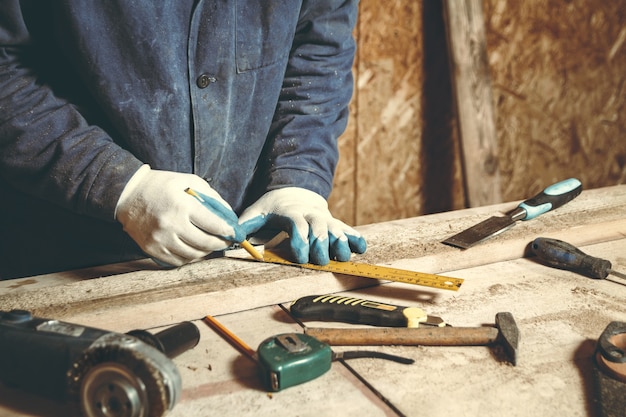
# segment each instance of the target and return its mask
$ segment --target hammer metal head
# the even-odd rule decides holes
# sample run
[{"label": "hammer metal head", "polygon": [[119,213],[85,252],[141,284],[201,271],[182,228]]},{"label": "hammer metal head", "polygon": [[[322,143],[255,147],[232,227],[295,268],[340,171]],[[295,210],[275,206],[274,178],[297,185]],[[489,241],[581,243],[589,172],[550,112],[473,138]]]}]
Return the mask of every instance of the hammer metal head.
[{"label": "hammer metal head", "polygon": [[496,314],[495,321],[495,325],[499,332],[498,338],[500,343],[502,344],[511,362],[515,366],[517,363],[517,353],[520,335],[519,330],[511,312],[500,312]]}]

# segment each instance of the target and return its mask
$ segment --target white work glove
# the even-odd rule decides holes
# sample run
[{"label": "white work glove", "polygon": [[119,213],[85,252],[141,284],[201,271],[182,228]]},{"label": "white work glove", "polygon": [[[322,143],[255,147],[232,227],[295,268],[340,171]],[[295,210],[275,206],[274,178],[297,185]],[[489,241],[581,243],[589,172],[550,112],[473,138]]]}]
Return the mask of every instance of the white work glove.
[{"label": "white work glove", "polygon": [[247,235],[257,231],[266,225],[277,227],[289,234],[291,251],[295,261],[299,263],[312,263],[322,265],[326,265],[331,258],[339,261],[349,261],[352,252],[359,253],[364,253],[367,245],[363,237],[355,230],[331,215],[326,200],[316,193],[302,188],[294,187],[289,187],[270,191],[244,211],[240,217],[239,222]]},{"label": "white work glove", "polygon": [[[116,219],[122,224],[124,229],[146,254],[163,263],[173,266],[178,266],[203,257],[214,251],[226,249],[233,242],[241,242],[245,236],[232,209],[208,183],[197,175],[165,171],[153,170],[147,165],[143,165],[134,175],[124,189],[116,207]],[[192,188],[205,203],[184,191],[188,188]]]}]

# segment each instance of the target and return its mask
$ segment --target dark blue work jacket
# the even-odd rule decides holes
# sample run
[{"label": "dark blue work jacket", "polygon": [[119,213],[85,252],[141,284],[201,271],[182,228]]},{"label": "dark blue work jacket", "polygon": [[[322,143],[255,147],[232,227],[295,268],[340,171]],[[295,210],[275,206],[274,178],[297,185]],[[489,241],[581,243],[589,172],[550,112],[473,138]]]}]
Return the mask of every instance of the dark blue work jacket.
[{"label": "dark blue work jacket", "polygon": [[348,104],[352,93],[352,66],[355,46],[352,34],[357,12],[357,1],[333,0],[201,0],[3,1],[0,10],[0,187],[2,212],[0,278],[12,275],[2,268],[23,252],[35,273],[125,259],[142,255],[113,219],[115,206],[127,181],[144,162],[156,169],[194,173],[206,179],[239,212],[266,190],[287,186],[304,187],[328,197],[338,156],[336,141],[345,128]]}]

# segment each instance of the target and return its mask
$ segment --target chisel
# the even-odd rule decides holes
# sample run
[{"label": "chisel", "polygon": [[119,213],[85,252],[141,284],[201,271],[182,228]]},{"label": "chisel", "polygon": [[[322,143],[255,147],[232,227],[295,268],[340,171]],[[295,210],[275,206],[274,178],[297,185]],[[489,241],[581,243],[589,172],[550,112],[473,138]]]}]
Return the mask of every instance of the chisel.
[{"label": "chisel", "polygon": [[626,280],[626,274],[621,273],[613,270],[611,262],[605,259],[594,257],[585,253],[573,245],[557,239],[539,237],[534,240],[531,245],[531,250],[537,257],[550,266],[561,269],[569,270],[594,279],[605,279],[610,274]]},{"label": "chisel", "polygon": [[504,216],[494,216],[441,242],[464,249],[470,248],[476,244],[483,241],[504,231],[515,225],[517,221],[521,220],[525,221],[533,219],[540,215],[557,208],[572,200],[582,192],[582,183],[577,179],[571,178],[552,185],[546,188],[541,192],[530,199],[526,200],[519,204],[517,208],[510,213]]}]

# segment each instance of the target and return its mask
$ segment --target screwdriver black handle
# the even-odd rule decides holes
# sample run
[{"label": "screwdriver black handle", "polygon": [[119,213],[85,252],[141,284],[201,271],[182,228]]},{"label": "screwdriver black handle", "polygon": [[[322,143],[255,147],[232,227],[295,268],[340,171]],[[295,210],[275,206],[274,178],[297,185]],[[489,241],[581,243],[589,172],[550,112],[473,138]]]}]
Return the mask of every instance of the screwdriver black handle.
[{"label": "screwdriver black handle", "polygon": [[540,237],[534,240],[531,245],[531,250],[537,257],[550,266],[561,269],[573,271],[594,279],[605,279],[608,275],[612,265],[610,261],[586,254],[574,246],[566,242],[556,239]]},{"label": "screwdriver black handle", "polygon": [[542,214],[560,207],[578,196],[582,191],[582,184],[577,178],[570,178],[549,186],[535,196],[520,203],[514,214],[514,220],[530,220]]}]

